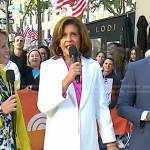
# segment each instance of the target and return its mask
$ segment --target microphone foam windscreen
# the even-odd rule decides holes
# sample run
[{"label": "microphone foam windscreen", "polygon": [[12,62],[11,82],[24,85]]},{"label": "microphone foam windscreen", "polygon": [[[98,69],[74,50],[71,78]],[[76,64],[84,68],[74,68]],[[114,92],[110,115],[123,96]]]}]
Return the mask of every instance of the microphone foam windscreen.
[{"label": "microphone foam windscreen", "polygon": [[6,80],[12,82],[16,81],[15,80],[15,77],[14,70],[7,70],[6,73]]}]

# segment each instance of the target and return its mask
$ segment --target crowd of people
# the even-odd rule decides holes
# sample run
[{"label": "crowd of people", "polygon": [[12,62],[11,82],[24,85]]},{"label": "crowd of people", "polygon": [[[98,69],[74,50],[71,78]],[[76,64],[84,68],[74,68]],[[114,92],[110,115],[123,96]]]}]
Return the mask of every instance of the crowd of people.
[{"label": "crowd of people", "polygon": [[[29,88],[33,90],[38,90],[39,82],[40,66],[41,62],[46,60],[50,58],[50,52],[49,52],[47,47],[46,46],[42,46],[37,49],[32,49],[28,51],[29,52],[23,50],[25,38],[21,35],[16,35],[13,43],[14,47],[13,51],[11,53],[8,44],[8,33],[5,31],[0,29],[0,149],[9,150],[19,150],[17,149],[26,150],[30,150],[31,148],[30,142],[27,133],[26,127],[24,121],[21,104],[16,90],[22,89]],[[9,87],[7,76],[7,70],[13,70],[15,79],[14,86],[16,87]],[[15,91],[10,91],[10,90],[14,90]]]},{"label": "crowd of people", "polygon": [[[14,49],[10,52],[7,42],[8,40],[8,33],[0,29],[0,149],[16,150],[19,148],[22,150],[30,150],[31,148],[24,122],[21,105],[16,90],[25,89],[37,90],[38,94],[38,100],[37,105],[40,111],[47,116],[45,133],[44,150],[93,150],[117,150],[120,148],[130,150],[140,150],[150,145],[148,139],[149,135],[150,108],[148,104],[150,95],[149,89],[150,85],[149,78],[150,73],[149,68],[150,59],[148,51],[144,60],[140,55],[140,51],[137,47],[133,47],[127,56],[124,48],[119,45],[114,44],[109,53],[109,58],[103,50],[98,51],[94,60],[92,57],[92,44],[85,25],[78,19],[73,17],[63,17],[55,26],[53,36],[51,51],[48,47],[43,45],[37,48],[37,47],[24,51],[24,46],[25,40],[23,36],[19,34],[15,36],[13,45]],[[11,95],[6,75],[7,70],[13,70],[15,77],[15,92]],[[69,47],[74,46],[77,53],[77,62],[70,52]],[[21,119],[21,127],[17,122],[18,114]],[[23,142],[17,142],[21,139],[20,132],[23,132]],[[80,78],[78,83],[76,79],[77,75]],[[143,144],[138,141],[142,140]]]},{"label": "crowd of people", "polygon": [[39,78],[40,66],[41,62],[42,62],[50,58],[50,51],[48,47],[46,46],[41,46],[37,48],[37,47],[27,50],[29,51],[24,51],[23,47],[24,47],[25,40],[23,36],[24,35],[16,35],[14,39],[14,48],[11,53],[10,58],[10,60],[16,64],[19,70],[20,74],[20,81],[19,79],[20,85],[20,89],[29,88],[29,89],[38,90],[39,82]]}]

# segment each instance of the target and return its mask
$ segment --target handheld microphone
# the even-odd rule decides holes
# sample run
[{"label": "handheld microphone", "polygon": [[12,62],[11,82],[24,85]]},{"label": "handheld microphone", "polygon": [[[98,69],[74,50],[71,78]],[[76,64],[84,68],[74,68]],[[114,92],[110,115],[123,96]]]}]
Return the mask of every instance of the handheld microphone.
[{"label": "handheld microphone", "polygon": [[7,70],[6,73],[6,79],[8,83],[10,95],[14,95],[15,93],[14,85],[15,77],[14,70]]},{"label": "handheld microphone", "polygon": [[[8,83],[10,95],[14,95],[15,93],[14,85],[15,77],[14,70],[6,70],[6,79]],[[13,133],[14,145],[14,149],[16,150],[17,149],[16,146],[16,129],[14,125],[13,128]],[[12,118],[14,124],[14,115],[12,112]]]},{"label": "handheld microphone", "polygon": [[[79,56],[76,46],[72,45],[69,47],[69,52],[70,58],[71,58],[73,63],[77,62]],[[78,85],[80,82],[80,75],[77,75],[75,78],[75,79]]]}]

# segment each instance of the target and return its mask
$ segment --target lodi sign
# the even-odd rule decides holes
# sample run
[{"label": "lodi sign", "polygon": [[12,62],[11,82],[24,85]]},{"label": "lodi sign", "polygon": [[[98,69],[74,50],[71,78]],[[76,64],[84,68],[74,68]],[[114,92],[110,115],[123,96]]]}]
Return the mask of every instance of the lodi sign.
[{"label": "lodi sign", "polygon": [[[86,24],[89,34],[91,39],[102,38],[106,40],[107,42],[116,41],[120,41],[120,36],[122,32],[122,26],[124,17],[126,17],[126,15],[121,15],[123,16],[111,17],[107,18],[92,22]],[[128,15],[131,19],[133,24],[133,28],[134,30],[135,17],[135,13],[133,12],[131,13],[128,14]]]}]

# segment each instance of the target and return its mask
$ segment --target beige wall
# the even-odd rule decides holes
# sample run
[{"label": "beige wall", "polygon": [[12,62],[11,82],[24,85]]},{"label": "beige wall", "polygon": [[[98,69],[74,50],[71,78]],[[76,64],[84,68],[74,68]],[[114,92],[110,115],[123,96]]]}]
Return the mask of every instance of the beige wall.
[{"label": "beige wall", "polygon": [[136,11],[135,26],[135,43],[137,40],[136,41],[137,37],[137,29],[136,24],[138,20],[139,16],[144,15],[146,18],[148,23],[150,23],[150,0],[136,0]]}]

